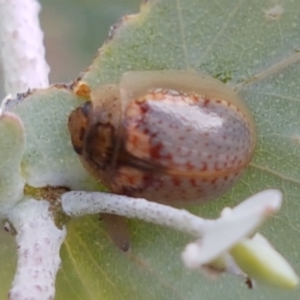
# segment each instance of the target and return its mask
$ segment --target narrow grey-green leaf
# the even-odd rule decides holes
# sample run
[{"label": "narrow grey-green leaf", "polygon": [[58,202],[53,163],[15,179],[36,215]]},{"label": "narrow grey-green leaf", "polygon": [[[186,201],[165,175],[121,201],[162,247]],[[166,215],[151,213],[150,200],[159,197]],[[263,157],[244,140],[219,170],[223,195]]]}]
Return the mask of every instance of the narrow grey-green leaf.
[{"label": "narrow grey-green leaf", "polygon": [[12,108],[13,112],[19,115],[23,122],[26,134],[26,146],[24,155],[22,161],[22,171],[27,184],[34,187],[55,186],[63,186],[74,189],[97,189],[97,184],[87,173],[83,168],[71,144],[69,131],[67,127],[68,117],[72,109],[82,104],[82,100],[77,97],[71,92],[65,88],[51,87],[50,89],[38,90],[31,93],[22,100],[17,102]]},{"label": "narrow grey-green leaf", "polygon": [[11,113],[5,112],[0,117],[0,219],[6,216],[8,212],[16,203],[22,199],[23,195],[24,181],[22,177],[20,165],[24,149],[24,142],[25,142],[23,125],[19,117]]}]

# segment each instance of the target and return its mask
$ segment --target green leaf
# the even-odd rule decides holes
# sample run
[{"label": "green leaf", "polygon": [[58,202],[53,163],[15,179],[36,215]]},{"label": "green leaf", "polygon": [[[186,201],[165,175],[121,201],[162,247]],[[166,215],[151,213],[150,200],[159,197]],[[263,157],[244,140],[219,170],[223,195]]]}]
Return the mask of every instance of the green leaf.
[{"label": "green leaf", "polygon": [[[300,223],[299,219],[300,177],[298,163],[300,156],[299,139],[300,91],[298,80],[300,73],[300,53],[296,51],[300,46],[300,1],[285,1],[280,14],[273,21],[268,10],[274,5],[269,1],[254,1],[156,0],[143,5],[141,13],[128,19],[116,28],[112,39],[102,47],[99,55],[82,79],[93,88],[100,84],[118,82],[121,75],[128,70],[192,69],[218,78],[237,90],[245,99],[253,112],[258,131],[258,144],[254,159],[242,180],[227,196],[203,206],[194,207],[193,211],[201,216],[216,217],[224,206],[232,206],[254,193],[266,188],[279,188],[284,194],[284,206],[280,215],[268,222],[263,232],[299,273],[299,242]],[[132,232],[132,252],[128,255],[121,254],[111,244],[104,241],[105,235],[95,218],[74,221],[70,226],[68,239],[62,252],[68,260],[65,271],[61,273],[59,300],[66,298],[66,291],[72,289],[72,296],[78,299],[245,299],[299,299],[299,290],[288,294],[262,286],[250,292],[242,282],[232,277],[223,277],[217,281],[209,281],[200,274],[184,271],[179,256],[188,238],[165,229],[135,221],[129,221]],[[72,273],[75,285],[66,277]]]},{"label": "green leaf", "polygon": [[24,145],[25,141],[23,125],[20,119],[14,114],[8,112],[2,113],[1,111],[0,120],[0,161],[0,220],[7,215],[7,212],[19,201],[23,198],[23,194],[24,182],[21,173],[20,165],[24,149]]},{"label": "green leaf", "polygon": [[[276,18],[267,11],[275,5],[273,1],[257,1],[226,0],[220,1],[194,0],[152,0],[143,5],[140,14],[123,20],[115,29],[112,37],[102,48],[99,55],[82,79],[93,88],[100,84],[119,81],[120,76],[128,70],[191,69],[216,77],[237,90],[249,105],[254,115],[258,134],[258,144],[253,161],[239,184],[222,198],[202,206],[195,206],[190,210],[204,217],[216,217],[224,206],[233,206],[262,189],[277,188],[284,193],[284,205],[280,215],[267,222],[263,233],[300,274],[299,245],[300,221],[299,217],[300,173],[298,163],[300,156],[299,116],[300,112],[300,87],[298,82],[300,75],[300,41],[300,1],[285,0]],[[133,220],[129,221],[132,237],[132,251],[127,254],[120,252],[109,240],[97,215],[70,221],[68,228],[68,237],[62,249],[63,266],[59,273],[57,285],[57,299],[150,299],[217,299],[241,299],[245,300],[258,299],[300,299],[300,290],[288,293],[261,286],[249,292],[245,285],[235,277],[226,276],[212,282],[200,274],[185,270],[179,257],[189,238],[177,232]],[[28,136],[28,143],[23,165],[28,181],[34,184],[43,173],[50,174],[43,182],[53,183],[53,176],[56,172],[61,175],[64,169],[68,170],[64,178],[67,183],[74,169],[69,166],[76,163],[79,179],[71,182],[81,186],[80,177],[88,180],[71,150],[66,129],[66,119],[69,111],[80,103],[79,99],[61,104],[71,97],[68,93],[55,98],[64,108],[61,112],[51,101],[32,110],[19,112],[27,130],[37,133]],[[33,130],[29,128],[33,115],[37,122]],[[63,127],[46,127],[55,120]],[[37,148],[40,156],[38,160],[31,157]],[[62,164],[54,160],[61,156]],[[54,90],[53,94],[66,92]],[[46,97],[52,95],[48,89]],[[35,142],[42,136],[41,142]],[[45,128],[49,131],[46,137]]]},{"label": "green leaf", "polygon": [[67,125],[69,113],[78,106],[82,104],[82,100],[78,98],[66,88],[59,86],[47,89],[35,91],[26,95],[24,99],[17,101],[11,105],[11,110],[15,113],[22,119],[26,133],[26,146],[22,161],[22,172],[27,184],[33,187],[58,186],[64,186],[73,189],[80,189],[89,190],[97,189],[97,184],[87,173],[83,168],[77,156],[74,151],[70,141]]}]

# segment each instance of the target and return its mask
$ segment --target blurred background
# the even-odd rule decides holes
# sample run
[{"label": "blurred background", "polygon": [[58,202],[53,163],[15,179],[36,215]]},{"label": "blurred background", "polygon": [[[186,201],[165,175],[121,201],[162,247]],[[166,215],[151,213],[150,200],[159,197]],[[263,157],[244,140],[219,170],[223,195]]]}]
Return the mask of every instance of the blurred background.
[{"label": "blurred background", "polygon": [[[40,0],[42,8],[40,15],[41,26],[44,32],[44,41],[46,49],[46,59],[51,68],[50,77],[50,83],[63,82],[68,82],[76,78],[80,72],[90,65],[99,48],[108,37],[109,28],[118,21],[124,15],[138,13],[142,0]],[[1,71],[0,84],[0,100],[5,94],[3,89],[4,85],[2,72]]]}]

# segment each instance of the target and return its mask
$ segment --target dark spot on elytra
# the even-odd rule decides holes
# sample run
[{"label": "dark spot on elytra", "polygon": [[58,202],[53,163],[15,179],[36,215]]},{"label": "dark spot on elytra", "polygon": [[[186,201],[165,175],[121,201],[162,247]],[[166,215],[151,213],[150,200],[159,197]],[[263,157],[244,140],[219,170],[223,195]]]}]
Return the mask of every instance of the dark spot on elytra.
[{"label": "dark spot on elytra", "polygon": [[149,109],[149,105],[146,103],[142,103],[144,104],[140,105],[140,108],[143,114],[146,114],[147,113]]},{"label": "dark spot on elytra", "polygon": [[208,168],[207,163],[204,162],[202,166],[201,171],[206,171]]},{"label": "dark spot on elytra", "polygon": [[203,103],[204,108],[205,107],[209,104],[210,101],[211,100],[206,98]]},{"label": "dark spot on elytra", "polygon": [[163,147],[161,143],[158,143],[160,144],[154,146],[150,148],[150,154],[151,158],[156,159],[154,160],[159,160],[161,158],[161,154],[160,154],[163,148]]},{"label": "dark spot on elytra", "polygon": [[210,182],[212,185],[215,185],[217,181],[217,178],[212,179]]},{"label": "dark spot on elytra", "polygon": [[190,180],[190,184],[194,187],[198,186],[197,185],[197,181],[193,178],[191,179]]},{"label": "dark spot on elytra", "polygon": [[179,186],[181,182],[180,178],[173,177],[172,180],[172,181],[174,185],[174,186],[178,187]]}]

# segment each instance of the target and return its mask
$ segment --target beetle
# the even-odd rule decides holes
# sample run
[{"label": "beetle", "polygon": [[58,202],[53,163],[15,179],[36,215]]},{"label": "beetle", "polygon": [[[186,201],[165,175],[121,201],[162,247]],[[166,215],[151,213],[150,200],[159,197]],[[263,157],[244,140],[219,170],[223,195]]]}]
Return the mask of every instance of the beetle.
[{"label": "beetle", "polygon": [[[252,115],[245,102],[230,88],[221,82],[209,76],[193,72],[173,70],[163,71],[137,71],[125,73],[121,78],[119,84],[103,84],[91,92],[90,100],[71,112],[68,123],[72,144],[75,151],[86,169],[111,192],[149,200],[174,206],[179,206],[191,203],[200,203],[220,197],[236,183],[249,163],[254,152],[256,141],[255,127]],[[116,245],[125,252],[130,247],[128,230],[123,218],[102,213],[102,218],[110,236]]]},{"label": "beetle", "polygon": [[255,148],[256,138],[254,122],[250,111],[245,102],[230,88],[221,82],[211,77],[193,72],[171,70],[169,71],[152,71],[128,72],[122,76],[119,84],[109,84],[101,86],[91,92],[91,100],[85,103],[70,114],[68,125],[74,149],[87,169],[112,192],[172,205],[207,201],[220,196],[235,184],[250,161]]}]

